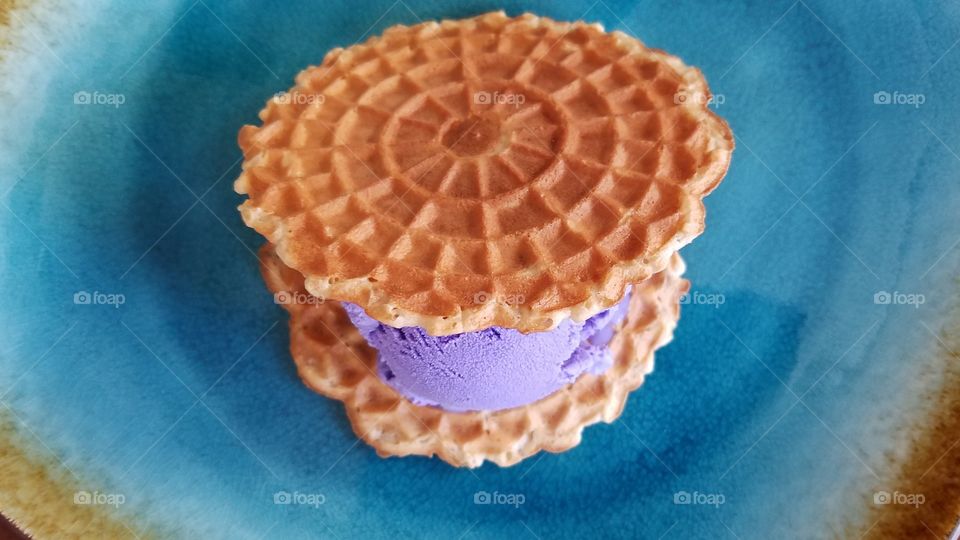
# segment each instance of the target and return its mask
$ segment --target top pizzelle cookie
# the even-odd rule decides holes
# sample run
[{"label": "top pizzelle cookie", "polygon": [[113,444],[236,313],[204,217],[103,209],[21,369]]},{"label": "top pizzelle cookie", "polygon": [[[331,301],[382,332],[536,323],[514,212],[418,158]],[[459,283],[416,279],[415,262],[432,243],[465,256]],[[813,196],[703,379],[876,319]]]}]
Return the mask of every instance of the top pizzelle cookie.
[{"label": "top pizzelle cookie", "polygon": [[606,33],[597,25],[559,22],[531,15],[509,18],[501,12],[463,20],[393,27],[368,42],[328,53],[322,65],[301,71],[293,89],[270,100],[260,115],[262,126],[245,126],[238,136],[245,160],[235,190],[250,197],[239,207],[244,221],[271,241],[283,262],[305,276],[307,289],[315,296],[360,304],[371,317],[393,326],[421,326],[434,336],[471,331],[495,325],[531,332],[549,330],[566,318],[581,321],[619,302],[627,285],[646,279],[666,266],[672,254],[704,230],[703,197],[715,188],[727,170],[734,144],[728,125],[708,109],[709,90],[699,71],[620,32]]}]

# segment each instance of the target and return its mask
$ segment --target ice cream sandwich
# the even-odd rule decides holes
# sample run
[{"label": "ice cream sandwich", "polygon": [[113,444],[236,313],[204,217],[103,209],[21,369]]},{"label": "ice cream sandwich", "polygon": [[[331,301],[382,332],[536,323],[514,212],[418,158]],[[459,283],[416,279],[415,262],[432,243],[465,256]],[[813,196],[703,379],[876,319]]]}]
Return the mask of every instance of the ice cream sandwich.
[{"label": "ice cream sandwich", "polygon": [[269,288],[290,314],[291,350],[303,381],[322,394],[343,401],[356,433],[383,455],[435,455],[456,466],[478,466],[485,460],[508,466],[541,450],[562,451],[578,444],[584,425],[617,418],[628,395],[652,368],[653,350],[669,341],[679,313],[679,298],[687,287],[678,250],[704,230],[703,199],[724,177],[734,145],[729,127],[707,107],[710,93],[699,71],[624,34],[581,23],[563,23],[529,15],[514,18],[494,12],[470,19],[393,27],[362,44],[329,52],[321,65],[304,69],[291,90],[273,97],[260,115],[261,126],[245,126],[238,135],[245,162],[234,189],[249,198],[239,207],[244,221],[267,239],[260,263]]}]

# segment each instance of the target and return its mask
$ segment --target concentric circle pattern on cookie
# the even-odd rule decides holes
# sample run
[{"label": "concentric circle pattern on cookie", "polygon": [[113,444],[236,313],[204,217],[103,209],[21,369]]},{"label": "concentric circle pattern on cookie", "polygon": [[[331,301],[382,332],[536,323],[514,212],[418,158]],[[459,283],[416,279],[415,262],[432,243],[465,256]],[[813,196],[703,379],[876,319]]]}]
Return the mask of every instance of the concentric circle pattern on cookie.
[{"label": "concentric circle pattern on cookie", "polygon": [[602,421],[610,423],[620,416],[629,393],[641,385],[646,374],[652,371],[654,350],[670,342],[679,316],[679,302],[689,283],[680,277],[685,267],[679,255],[674,254],[667,268],[633,287],[628,317],[621,323],[609,346],[615,362],[603,375],[584,374],[572,384],[537,402],[507,410],[461,413],[415,405],[384,383],[376,372],[377,352],[367,344],[337,302],[327,302],[307,296],[302,277],[282,263],[269,244],[261,248],[261,267],[266,283],[290,314],[291,351],[303,382],[319,393],[343,402],[355,433],[384,456],[434,455],[455,466],[478,467],[486,460],[508,467],[542,450],[560,452],[578,445],[584,427]]},{"label": "concentric circle pattern on cookie", "polygon": [[281,260],[306,278],[306,288],[315,296],[359,304],[373,318],[394,326],[419,326],[436,335],[466,332],[496,325],[528,332],[550,330],[566,317],[581,321],[617,303],[628,284],[641,282],[667,266],[670,256],[704,229],[703,197],[723,179],[734,143],[727,125],[707,108],[709,91],[699,71],[624,34],[581,23],[562,23],[529,15],[512,18],[495,12],[471,19],[395,27],[365,43],[329,52],[321,65],[303,70],[291,91],[274,97],[260,114],[262,126],[245,126],[238,137],[246,159],[235,189],[249,197],[240,208],[245,221],[273,243]]}]

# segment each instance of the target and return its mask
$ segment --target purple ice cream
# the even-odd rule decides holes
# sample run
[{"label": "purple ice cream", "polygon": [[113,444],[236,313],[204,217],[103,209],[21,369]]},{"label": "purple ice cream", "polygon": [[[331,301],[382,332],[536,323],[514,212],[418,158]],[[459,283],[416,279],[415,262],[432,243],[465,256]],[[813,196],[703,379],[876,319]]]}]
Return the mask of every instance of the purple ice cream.
[{"label": "purple ice cream", "polygon": [[378,371],[381,379],[415,404],[438,407],[448,411],[500,410],[525,405],[551,394],[576,380],[583,373],[601,374],[611,366],[612,358],[607,347],[617,325],[627,315],[629,291],[619,304],[580,323],[565,320],[554,330],[525,334],[513,329],[493,327],[478,331],[445,336],[431,336],[419,327],[394,328],[380,323],[366,315],[360,307],[347,303],[343,304],[351,320],[369,344],[378,350]]}]

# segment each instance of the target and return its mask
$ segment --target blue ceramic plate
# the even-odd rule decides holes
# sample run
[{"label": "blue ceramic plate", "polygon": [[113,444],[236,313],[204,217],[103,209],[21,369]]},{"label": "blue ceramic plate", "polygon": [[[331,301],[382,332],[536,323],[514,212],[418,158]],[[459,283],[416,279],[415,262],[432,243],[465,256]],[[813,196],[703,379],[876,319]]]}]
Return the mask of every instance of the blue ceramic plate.
[{"label": "blue ceramic plate", "polygon": [[[943,3],[788,1],[760,2],[468,2],[393,1],[223,3],[201,0],[102,4],[3,1],[0,175],[0,511],[40,538],[67,535],[208,538],[543,538],[566,537],[787,538],[947,535],[960,509],[960,343],[957,286],[960,232],[960,5]],[[340,404],[313,394],[299,382],[287,350],[286,318],[265,290],[253,255],[262,240],[240,222],[231,185],[239,170],[236,132],[303,67],[319,62],[326,50],[362,40],[394,24],[467,16],[502,8],[511,14],[529,11],[563,20],[583,19],[628,32],[703,69],[716,95],[713,105],[737,134],[737,150],[727,179],[708,200],[708,230],[684,252],[693,286],[674,342],[657,355],[657,369],[614,424],[588,428],[581,446],[560,455],[542,454],[506,470],[489,465],[470,472],[425,458],[382,459],[352,434]]]}]

